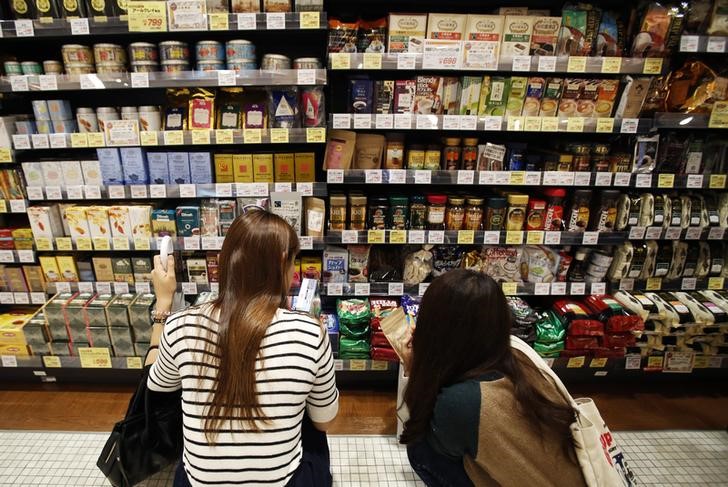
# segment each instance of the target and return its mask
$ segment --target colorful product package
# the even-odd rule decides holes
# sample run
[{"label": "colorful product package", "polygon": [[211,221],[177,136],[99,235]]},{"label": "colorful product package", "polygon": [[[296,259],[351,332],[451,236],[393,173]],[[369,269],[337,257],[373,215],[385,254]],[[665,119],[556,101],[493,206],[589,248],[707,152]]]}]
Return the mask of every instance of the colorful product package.
[{"label": "colorful product package", "polygon": [[389,29],[387,47],[387,52],[392,53],[399,53],[404,52],[417,53],[422,52],[424,40],[427,33],[427,14],[389,13]]},{"label": "colorful product package", "polygon": [[503,40],[501,46],[501,59],[511,59],[515,56],[528,55],[531,47],[531,39],[534,20],[536,18],[529,16],[514,16],[510,15],[505,17],[503,32]]},{"label": "colorful product package", "polygon": [[545,17],[534,17],[530,49],[530,55],[547,56],[552,56],[556,55],[557,44],[561,25],[561,17]]},{"label": "colorful product package", "polygon": [[467,24],[465,32],[465,40],[463,44],[463,68],[468,69],[497,70],[498,66],[503,29],[504,17],[499,15],[477,15],[469,14],[467,18]]},{"label": "colorful product package", "polygon": [[165,236],[176,237],[176,225],[175,221],[176,217],[175,210],[169,209],[154,209],[151,213],[151,227],[153,236],[158,238]]}]

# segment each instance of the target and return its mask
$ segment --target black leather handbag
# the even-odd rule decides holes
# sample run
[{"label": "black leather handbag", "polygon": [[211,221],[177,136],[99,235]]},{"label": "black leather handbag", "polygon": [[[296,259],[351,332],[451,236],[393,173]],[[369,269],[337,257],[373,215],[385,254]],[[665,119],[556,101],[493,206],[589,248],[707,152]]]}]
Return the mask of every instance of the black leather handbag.
[{"label": "black leather handbag", "polygon": [[181,392],[161,393],[150,391],[146,385],[150,367],[146,367],[137,389],[130,402],[125,418],[116,424],[97,461],[97,465],[109,481],[115,487],[131,487],[180,460],[183,446],[182,425]]}]

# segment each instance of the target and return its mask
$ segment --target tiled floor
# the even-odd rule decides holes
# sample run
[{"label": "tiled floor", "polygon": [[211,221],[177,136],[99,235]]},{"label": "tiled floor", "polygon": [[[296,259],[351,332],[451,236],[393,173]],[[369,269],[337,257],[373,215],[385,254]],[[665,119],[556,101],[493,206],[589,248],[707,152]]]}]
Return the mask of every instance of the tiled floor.
[{"label": "tiled floor", "polygon": [[[96,433],[79,433],[12,431],[0,431],[0,485],[27,486],[101,486],[108,485],[94,464],[107,435]],[[728,485],[728,434],[723,431],[661,431],[657,432],[623,432],[615,434],[641,484],[660,485],[699,485],[722,486]],[[406,453],[391,436],[330,436],[332,470],[336,486],[364,487],[369,486],[403,487],[423,484],[417,481],[407,462]],[[165,472],[142,484],[147,487],[161,487],[171,485],[171,472]]]}]

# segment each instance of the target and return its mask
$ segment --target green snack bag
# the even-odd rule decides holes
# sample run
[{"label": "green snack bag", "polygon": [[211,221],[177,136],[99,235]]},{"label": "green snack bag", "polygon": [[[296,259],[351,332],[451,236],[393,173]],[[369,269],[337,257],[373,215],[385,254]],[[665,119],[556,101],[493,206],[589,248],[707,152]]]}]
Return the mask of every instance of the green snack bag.
[{"label": "green snack bag", "polygon": [[342,337],[353,339],[361,339],[368,338],[370,333],[370,327],[367,321],[363,326],[355,324],[351,324],[340,320],[339,327],[340,333]]},{"label": "green snack bag", "polygon": [[534,350],[538,353],[543,357],[555,358],[559,356],[559,352],[564,349],[564,341],[550,344],[539,343],[539,342],[534,343]]},{"label": "green snack bag", "polygon": [[536,341],[542,344],[550,344],[559,342],[563,342],[566,334],[566,330],[558,316],[551,310],[548,310],[543,313],[541,319],[536,324]]},{"label": "green snack bag", "polygon": [[368,322],[371,316],[369,301],[368,299],[351,299],[343,300],[341,299],[337,301],[337,312],[340,322],[343,321],[350,323]]},{"label": "green snack bag", "polygon": [[369,358],[370,344],[368,339],[358,339],[348,338],[341,336],[339,343],[339,358],[352,358],[351,356],[347,357],[347,355],[356,354],[362,354],[367,356],[362,358]]}]

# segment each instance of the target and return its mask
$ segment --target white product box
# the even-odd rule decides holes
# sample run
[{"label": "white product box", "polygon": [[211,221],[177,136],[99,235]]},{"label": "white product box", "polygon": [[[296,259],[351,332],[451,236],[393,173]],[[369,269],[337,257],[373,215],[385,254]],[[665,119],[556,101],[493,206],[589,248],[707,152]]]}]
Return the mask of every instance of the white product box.
[{"label": "white product box", "polygon": [[467,16],[467,24],[465,32],[465,41],[463,44],[463,68],[468,69],[475,69],[496,70],[498,67],[500,45],[502,40],[503,26],[505,17],[498,15],[473,15],[471,14]]},{"label": "white product box", "polygon": [[528,55],[530,51],[532,30],[535,17],[529,16],[514,16],[510,15],[505,17],[503,32],[503,40],[501,46],[501,59],[511,59],[515,56]]},{"label": "white product box", "polygon": [[102,176],[101,169],[99,161],[95,160],[89,160],[85,161],[80,161],[81,168],[84,180],[86,185],[98,186],[102,186],[104,184]]},{"label": "white product box", "polygon": [[22,168],[27,186],[45,186],[41,164],[42,163],[36,162],[30,162],[26,163],[22,163]]},{"label": "white product box", "polygon": [[390,53],[399,53],[403,52],[416,53],[422,52],[424,40],[427,33],[427,14],[390,13],[389,18],[388,44],[387,51]]},{"label": "white product box", "polygon": [[151,229],[151,206],[147,205],[142,205],[138,206],[129,206],[129,219],[131,224],[132,238],[151,238],[152,234]]},{"label": "white product box", "polygon": [[84,179],[80,163],[79,161],[61,161],[60,163],[62,170],[64,181],[66,186],[80,186],[84,184]]},{"label": "white product box", "polygon": [[64,213],[67,224],[69,228],[69,233],[74,243],[77,242],[78,238],[87,238],[92,237],[88,221],[88,215],[87,217],[86,207],[76,206],[65,207]]},{"label": "white product box", "polygon": [[41,168],[44,182],[46,186],[57,187],[64,187],[64,182],[62,169],[59,161],[41,161]]},{"label": "white product box", "polygon": [[33,206],[28,208],[27,212],[34,239],[41,238],[52,238],[63,235],[63,226],[58,205],[51,205],[49,206]]},{"label": "white product box", "polygon": [[115,237],[120,237],[127,238],[127,240],[131,240],[133,235],[130,217],[129,207],[125,206],[111,206],[108,210],[112,238]]},{"label": "white product box", "polygon": [[92,238],[97,237],[111,239],[112,235],[112,232],[109,219],[108,207],[102,206],[92,206],[87,208],[86,213],[90,231]]},{"label": "white product box", "polygon": [[427,39],[450,40],[461,41],[463,36],[468,15],[462,14],[430,13],[428,17]]}]

